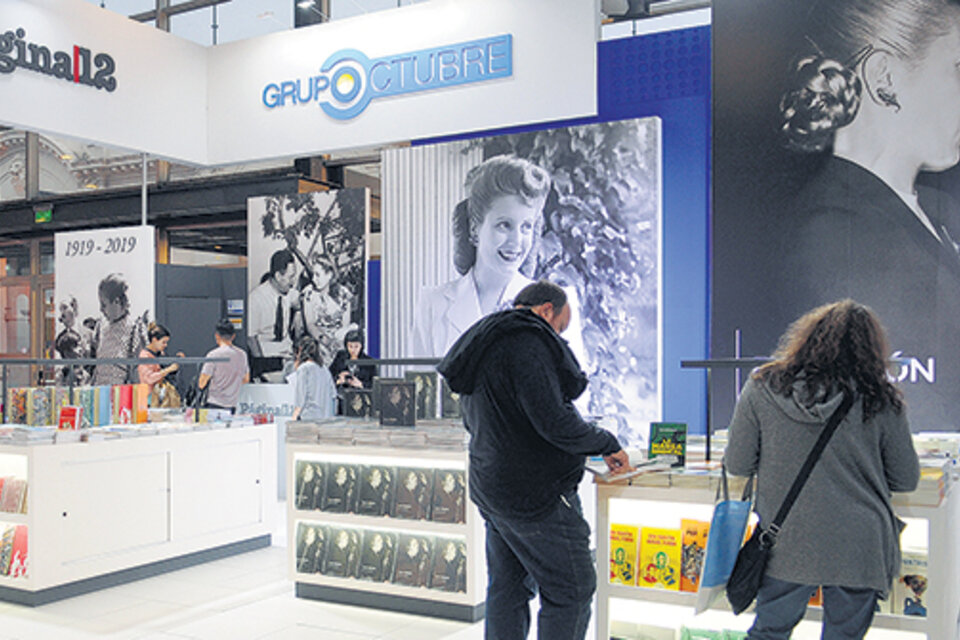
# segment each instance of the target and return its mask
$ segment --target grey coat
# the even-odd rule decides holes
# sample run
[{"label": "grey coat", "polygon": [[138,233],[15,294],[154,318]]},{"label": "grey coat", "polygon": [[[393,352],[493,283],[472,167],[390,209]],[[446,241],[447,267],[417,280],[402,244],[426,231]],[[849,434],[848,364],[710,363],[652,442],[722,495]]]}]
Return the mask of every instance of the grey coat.
[{"label": "grey coat", "polygon": [[[919,480],[919,464],[904,411],[899,416],[890,408],[863,423],[862,403],[857,399],[827,446],[784,523],[781,534],[769,560],[767,574],[781,580],[802,584],[870,588],[886,593],[900,568],[899,524],[890,504],[890,491],[914,491]],[[765,383],[749,379],[735,408],[724,459],[729,472],[736,475],[758,474],[757,510],[762,524],[770,523],[830,415],[842,401],[840,393],[807,410],[797,400],[797,391],[791,397],[775,394]]]}]

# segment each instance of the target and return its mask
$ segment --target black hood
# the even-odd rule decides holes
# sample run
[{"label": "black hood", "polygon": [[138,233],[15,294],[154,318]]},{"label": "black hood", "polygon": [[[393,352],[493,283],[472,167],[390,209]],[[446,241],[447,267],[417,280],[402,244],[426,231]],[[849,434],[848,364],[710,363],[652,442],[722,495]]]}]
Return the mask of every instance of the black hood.
[{"label": "black hood", "polygon": [[549,347],[555,361],[541,365],[555,367],[559,375],[563,394],[566,399],[572,400],[580,396],[586,388],[588,380],[567,344],[545,320],[528,309],[511,309],[486,316],[472,326],[457,340],[437,367],[438,371],[443,375],[454,392],[464,394],[472,393],[481,369],[478,365],[486,351],[502,337],[515,332],[527,332],[531,340],[542,340]]}]

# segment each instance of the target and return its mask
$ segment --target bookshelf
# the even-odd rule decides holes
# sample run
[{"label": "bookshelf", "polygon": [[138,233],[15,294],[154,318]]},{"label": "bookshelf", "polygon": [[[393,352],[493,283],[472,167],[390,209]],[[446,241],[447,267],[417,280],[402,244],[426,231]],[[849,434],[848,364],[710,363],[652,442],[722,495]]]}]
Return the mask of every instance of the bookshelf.
[{"label": "bookshelf", "polygon": [[[674,638],[682,624],[689,627],[746,631],[753,622],[752,610],[734,617],[725,599],[721,599],[709,610],[694,618],[695,593],[612,584],[609,580],[610,523],[622,523],[679,528],[681,517],[709,521],[713,510],[715,485],[700,487],[670,487],[596,483],[597,510],[597,640],[607,640],[612,636],[630,638],[634,628],[639,637]],[[944,640],[957,637],[957,622],[960,611],[960,567],[955,533],[960,517],[960,502],[956,488],[949,487],[939,506],[930,506],[912,494],[895,494],[893,502],[897,515],[909,522],[903,537],[915,544],[926,544],[928,557],[927,617],[919,617],[877,613],[866,640]],[[819,638],[822,608],[811,606],[791,637],[801,640]]]},{"label": "bookshelf", "polygon": [[[483,525],[479,513],[468,499],[466,450],[418,448],[376,445],[287,442],[287,508],[289,571],[299,597],[403,611],[456,620],[475,621],[483,618],[486,584]],[[376,467],[393,470],[416,469],[428,471],[432,477],[440,478],[452,472],[462,478],[462,521],[440,522],[425,518],[411,519],[391,516],[395,511],[396,487],[402,480],[402,474],[393,473],[394,490],[383,509],[385,515],[362,515],[346,509],[342,512],[325,511],[321,508],[298,508],[298,495],[303,493],[304,480],[298,484],[298,470],[302,475],[305,464],[321,465],[330,480],[339,466],[354,466],[358,471],[358,493],[362,470]],[[377,581],[326,574],[320,559],[308,571],[297,570],[305,555],[304,532],[308,527],[327,536],[325,544],[333,545],[333,537],[341,531],[355,532],[362,546],[369,536],[384,535],[392,540],[394,556]],[[431,545],[428,575],[422,578],[419,586],[397,583],[396,569],[406,548],[403,541],[428,539]],[[461,588],[430,588],[437,554],[454,545],[463,556],[462,565],[465,574]],[[434,480],[431,492],[442,480]]]},{"label": "bookshelf", "polygon": [[0,445],[0,475],[12,473],[8,468],[15,465],[27,480],[27,509],[25,514],[0,513],[0,529],[10,525],[26,525],[28,556],[26,576],[0,576],[0,600],[35,606],[268,545],[275,517],[276,425],[268,424],[71,443],[23,445]]}]

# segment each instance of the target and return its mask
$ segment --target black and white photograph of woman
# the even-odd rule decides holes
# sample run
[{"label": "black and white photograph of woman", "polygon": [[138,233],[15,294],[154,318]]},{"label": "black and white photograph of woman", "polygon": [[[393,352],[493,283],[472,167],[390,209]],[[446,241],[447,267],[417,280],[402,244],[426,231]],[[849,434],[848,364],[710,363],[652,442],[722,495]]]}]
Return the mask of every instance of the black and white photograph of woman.
[{"label": "black and white photograph of woman", "polygon": [[[804,310],[840,298],[852,297],[876,309],[889,332],[896,379],[901,383],[917,430],[955,429],[960,419],[960,407],[955,400],[960,380],[960,263],[957,195],[960,187],[960,5],[946,0],[835,0],[767,2],[722,0],[714,6],[715,73],[715,165],[713,357],[735,355],[734,337],[739,329],[741,356],[763,355],[774,350],[779,329]],[[722,406],[716,418],[726,421],[730,406]],[[731,401],[733,394],[719,389],[717,399]]]}]

